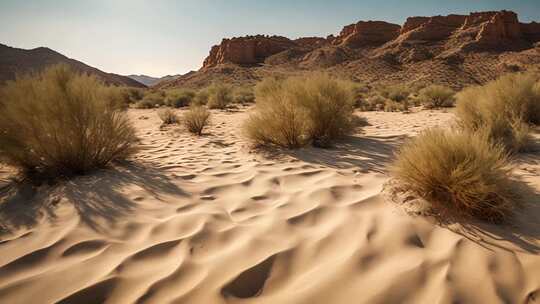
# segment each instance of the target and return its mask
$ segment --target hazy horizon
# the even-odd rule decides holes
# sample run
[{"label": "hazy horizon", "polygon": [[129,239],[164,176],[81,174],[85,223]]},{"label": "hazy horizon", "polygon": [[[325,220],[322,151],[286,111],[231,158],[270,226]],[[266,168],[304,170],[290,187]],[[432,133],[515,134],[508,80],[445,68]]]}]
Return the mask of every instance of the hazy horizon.
[{"label": "hazy horizon", "polygon": [[359,1],[345,0],[328,3],[321,0],[311,1],[301,0],[293,3],[281,0],[275,1],[256,2],[243,0],[219,1],[200,0],[196,1],[174,1],[170,0],[152,1],[134,0],[60,1],[8,1],[0,0],[0,43],[19,48],[30,49],[42,46],[50,48],[67,56],[107,72],[125,75],[133,74],[157,77],[183,73],[200,68],[212,45],[218,44],[222,38],[255,34],[278,35],[294,38],[309,36],[325,36],[338,33],[343,26],[362,20],[381,20],[402,25],[408,16],[425,16],[454,14],[466,14],[473,11],[502,10],[511,10],[517,13],[521,22],[540,21],[540,5],[534,0],[527,0],[516,3],[501,0],[457,1],[407,1],[387,0],[382,3],[374,0]]}]

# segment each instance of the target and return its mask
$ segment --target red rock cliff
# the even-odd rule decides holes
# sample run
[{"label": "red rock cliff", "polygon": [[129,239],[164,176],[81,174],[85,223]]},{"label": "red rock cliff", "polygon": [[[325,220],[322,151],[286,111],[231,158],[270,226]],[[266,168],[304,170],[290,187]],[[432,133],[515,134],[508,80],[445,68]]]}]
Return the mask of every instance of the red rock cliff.
[{"label": "red rock cliff", "polygon": [[389,23],[382,21],[361,21],[357,23],[345,26],[338,36],[332,39],[332,44],[337,45],[343,45],[351,47],[358,47],[366,45],[380,45],[396,38],[399,34],[401,27],[398,25]]},{"label": "red rock cliff", "polygon": [[263,62],[265,58],[272,55],[288,49],[296,45],[296,43],[286,37],[274,36],[269,37],[267,36],[258,35],[256,36],[239,37],[230,39],[223,39],[220,45],[213,46],[208,57],[204,61],[203,67],[210,67],[218,64],[227,62],[239,64],[254,64]]}]

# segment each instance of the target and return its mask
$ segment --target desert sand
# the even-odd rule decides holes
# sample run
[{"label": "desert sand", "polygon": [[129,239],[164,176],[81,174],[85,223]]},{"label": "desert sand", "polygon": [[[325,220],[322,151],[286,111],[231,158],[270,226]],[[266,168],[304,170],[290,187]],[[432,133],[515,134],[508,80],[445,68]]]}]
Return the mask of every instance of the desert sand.
[{"label": "desert sand", "polygon": [[0,194],[10,198],[0,207],[0,303],[231,303],[540,303],[540,205],[540,157],[538,153],[521,155],[515,162],[515,172],[529,187],[527,204],[510,225],[502,226],[466,221],[442,223],[428,217],[411,215],[400,205],[389,201],[380,191],[389,179],[388,168],[395,150],[407,138],[433,125],[448,126],[455,119],[451,112],[421,111],[408,114],[375,112],[360,113],[370,123],[332,149],[305,148],[292,152],[254,151],[242,137],[240,126],[249,108],[233,111],[214,111],[211,125],[202,137],[196,137],[178,127],[161,128],[155,110],[128,110],[141,138],[141,148],[132,161],[51,187],[44,185],[37,189],[25,186],[17,192],[9,183],[10,169],[0,168]]}]

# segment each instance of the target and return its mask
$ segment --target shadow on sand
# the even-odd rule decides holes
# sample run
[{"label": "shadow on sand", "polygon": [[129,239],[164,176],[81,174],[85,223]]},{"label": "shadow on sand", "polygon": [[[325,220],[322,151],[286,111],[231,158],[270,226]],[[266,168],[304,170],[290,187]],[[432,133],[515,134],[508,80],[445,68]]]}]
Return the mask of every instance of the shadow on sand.
[{"label": "shadow on sand", "polygon": [[494,248],[498,248],[512,252],[517,248],[524,252],[532,254],[540,254],[540,193],[530,186],[520,182],[520,195],[522,196],[523,204],[516,212],[513,217],[509,219],[508,223],[500,224],[493,224],[477,221],[466,221],[462,219],[457,221],[460,224],[458,229],[447,226],[448,220],[442,225],[451,230],[476,243],[488,249]]},{"label": "shadow on sand", "polygon": [[296,150],[291,150],[271,148],[271,149],[262,148],[258,152],[262,153],[265,157],[273,159],[278,159],[283,156],[290,156],[308,163],[316,164],[332,168],[341,169],[357,168],[362,172],[371,172],[384,173],[387,171],[387,167],[393,159],[396,148],[400,146],[407,138],[406,136],[359,136],[348,136],[336,143],[330,148],[323,148],[307,147]]},{"label": "shadow on sand", "polygon": [[55,209],[60,200],[65,199],[71,203],[79,216],[81,221],[93,229],[98,231],[102,230],[119,218],[128,216],[138,205],[122,193],[123,187],[135,185],[151,195],[159,199],[160,194],[170,195],[187,196],[187,194],[170,181],[168,177],[154,169],[139,164],[124,162],[113,168],[97,171],[89,175],[75,178],[71,180],[61,181],[53,186],[34,186],[28,183],[14,184],[0,192],[0,234],[10,233],[22,228],[28,229],[33,227],[45,217],[53,221],[56,219]]}]

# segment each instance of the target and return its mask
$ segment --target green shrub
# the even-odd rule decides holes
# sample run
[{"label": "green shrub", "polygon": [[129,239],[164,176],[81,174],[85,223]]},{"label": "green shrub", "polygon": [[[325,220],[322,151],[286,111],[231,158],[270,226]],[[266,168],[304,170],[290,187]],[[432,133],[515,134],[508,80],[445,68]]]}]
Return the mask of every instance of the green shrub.
[{"label": "green shrub", "polygon": [[194,99],[196,94],[193,90],[183,89],[179,89],[181,90],[171,90],[166,93],[166,96],[165,103],[169,106],[176,108],[184,107],[190,105]]},{"label": "green shrub", "polygon": [[243,104],[253,103],[255,100],[255,96],[253,88],[249,87],[241,87],[234,90],[234,102],[238,103]]},{"label": "green shrub", "polygon": [[457,106],[456,113],[459,124],[463,129],[475,132],[483,132],[494,141],[504,144],[508,151],[520,151],[526,149],[529,143],[528,124],[538,124],[540,120],[540,92],[537,88],[535,76],[524,74],[514,74],[502,77],[483,86],[468,88],[457,94]]},{"label": "green shrub", "polygon": [[447,107],[452,107],[454,104],[454,94],[455,94],[453,90],[444,86],[438,85],[431,85],[425,88],[424,88],[419,91],[418,100],[424,107],[430,109],[434,108]]},{"label": "green shrub", "polygon": [[159,109],[157,113],[162,122],[166,125],[169,124],[177,124],[179,121],[179,119],[174,110],[170,109],[171,108],[167,108],[163,109]]},{"label": "green shrub", "polygon": [[0,108],[2,115],[0,122],[0,159],[16,167],[29,176],[50,178],[86,173],[93,169],[103,167],[113,160],[125,158],[133,152],[136,139],[134,129],[119,105],[123,103],[115,98],[119,96],[93,76],[77,74],[66,65],[57,65],[49,68],[38,75],[23,77],[7,84],[2,90]]},{"label": "green shrub", "polygon": [[290,148],[294,148],[304,145],[309,142],[317,146],[327,147],[336,139],[350,132],[353,127],[353,97],[349,86],[344,82],[333,79],[323,74],[314,74],[303,77],[293,77],[283,81],[272,78],[263,80],[256,88],[256,109],[249,117],[244,126],[245,133],[251,140],[258,144],[273,144]]},{"label": "green shrub", "polygon": [[185,126],[188,131],[194,134],[201,135],[204,127],[208,125],[210,117],[210,112],[205,108],[207,107],[194,105],[183,115],[183,122]]},{"label": "green shrub", "polygon": [[232,87],[226,84],[222,84],[214,83],[208,89],[208,100],[207,104],[210,109],[224,109],[229,104],[233,101]]},{"label": "green shrub", "polygon": [[506,219],[511,213],[516,204],[516,197],[510,176],[509,164],[504,149],[499,145],[494,144],[484,136],[475,133],[448,131],[440,129],[432,129],[426,131],[403,146],[397,155],[397,159],[393,167],[393,173],[405,186],[409,190],[428,201],[436,209],[454,212],[496,222]]}]

